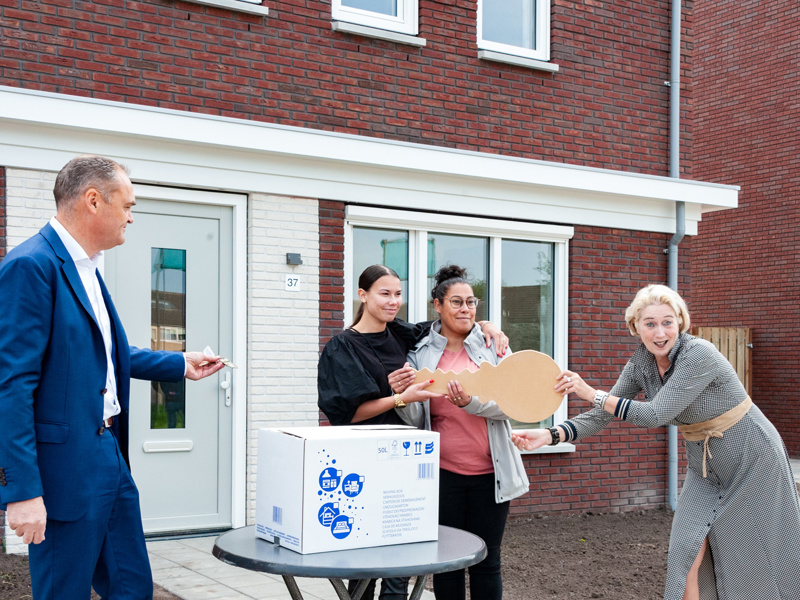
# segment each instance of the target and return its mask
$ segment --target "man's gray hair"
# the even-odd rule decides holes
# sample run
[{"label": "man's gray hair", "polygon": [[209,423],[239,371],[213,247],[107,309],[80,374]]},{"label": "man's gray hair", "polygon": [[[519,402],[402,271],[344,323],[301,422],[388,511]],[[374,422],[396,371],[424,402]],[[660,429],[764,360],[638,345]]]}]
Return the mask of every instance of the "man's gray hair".
[{"label": "man's gray hair", "polygon": [[111,159],[92,155],[83,155],[72,159],[62,168],[56,179],[53,191],[56,203],[57,209],[69,209],[72,203],[78,199],[85,191],[91,188],[97,189],[105,201],[108,202],[108,196],[120,186],[119,173],[121,171],[129,175],[130,171],[127,167]]}]

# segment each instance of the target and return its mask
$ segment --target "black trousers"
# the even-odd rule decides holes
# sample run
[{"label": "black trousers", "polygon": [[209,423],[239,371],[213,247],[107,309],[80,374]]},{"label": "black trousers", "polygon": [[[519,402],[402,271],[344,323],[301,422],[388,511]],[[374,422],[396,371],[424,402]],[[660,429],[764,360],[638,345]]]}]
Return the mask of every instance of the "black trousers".
[{"label": "black trousers", "polygon": [[[379,600],[407,600],[407,591],[409,578],[385,578],[381,580]],[[374,595],[376,582],[373,578],[370,582],[360,600],[374,600]],[[351,596],[360,580],[350,580],[348,583],[348,591]]]},{"label": "black trousers", "polygon": [[[495,503],[495,474],[471,476],[461,475],[441,469],[440,477],[439,524],[465,530],[481,537],[487,545],[487,558],[469,568],[470,596],[473,600],[502,600],[501,556],[501,544],[510,504],[506,502],[499,504]],[[466,599],[465,578],[465,569],[433,575],[434,594],[437,600],[462,600]]]}]

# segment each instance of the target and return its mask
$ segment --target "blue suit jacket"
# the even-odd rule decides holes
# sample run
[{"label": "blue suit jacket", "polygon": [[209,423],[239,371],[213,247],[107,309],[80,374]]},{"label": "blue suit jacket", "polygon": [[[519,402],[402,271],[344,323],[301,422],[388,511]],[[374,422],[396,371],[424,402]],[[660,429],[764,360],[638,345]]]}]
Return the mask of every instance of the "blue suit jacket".
[{"label": "blue suit jacket", "polygon": [[[49,518],[70,522],[82,517],[86,510],[86,499],[95,492],[93,482],[100,476],[97,459],[100,440],[98,433],[103,417],[103,389],[106,384],[107,361],[101,332],[75,265],[55,230],[48,224],[37,234],[10,252],[0,264],[0,475],[0,509],[8,503],[42,496]],[[104,283],[99,279],[111,322],[118,397],[122,412],[114,427],[123,453],[127,456],[130,377],[175,382],[184,376],[185,363],[182,354],[129,347],[124,330]]]}]

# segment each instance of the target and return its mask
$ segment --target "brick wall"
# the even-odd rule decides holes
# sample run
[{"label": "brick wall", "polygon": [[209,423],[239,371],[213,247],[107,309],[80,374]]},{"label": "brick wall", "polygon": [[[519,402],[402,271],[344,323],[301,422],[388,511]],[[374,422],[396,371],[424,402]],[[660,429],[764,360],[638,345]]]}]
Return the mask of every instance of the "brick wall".
[{"label": "brick wall", "polygon": [[[800,92],[796,60],[800,37],[800,6],[790,0],[767,3],[750,0],[741,3],[715,0],[698,4],[696,19],[697,42],[695,60],[696,133],[694,175],[701,179],[741,185],[738,209],[705,215],[695,242],[693,273],[694,316],[698,325],[751,327],[753,331],[752,371],[754,400],[779,429],[791,455],[800,455],[800,397],[797,392],[800,387],[800,338],[796,335],[797,299],[800,294],[800,279],[797,275],[800,250],[800,113],[797,102]],[[770,57],[759,69],[746,68],[753,56]],[[738,22],[734,28],[731,22],[735,14]]]},{"label": "brick wall", "polygon": [[343,328],[344,306],[344,203],[328,201],[319,201],[320,286],[319,291],[320,313],[319,338],[321,351],[327,341]]},{"label": "brick wall", "polygon": [[39,231],[56,212],[55,202],[52,191],[57,173],[41,171],[6,168],[6,246],[9,251]]},{"label": "brick wall", "polygon": [[[344,203],[320,200],[319,205],[319,242],[320,246],[319,297],[320,306],[319,327],[319,348],[320,352],[332,336],[341,331],[344,325]],[[320,409],[319,414],[319,424],[328,425],[328,419]]]},{"label": "brick wall", "polygon": [[[36,232],[40,227],[44,225],[55,212],[55,205],[51,190],[56,174],[7,168],[2,168],[2,206],[4,219],[3,240],[0,245],[3,255]],[[28,549],[5,523],[3,515],[0,519],[0,532],[7,554],[26,554]]]},{"label": "brick wall", "polygon": [[[247,524],[254,523],[257,468],[258,428],[282,426],[314,426],[318,421],[316,382],[318,347],[319,281],[318,202],[314,199],[252,194],[248,203],[248,336],[247,511]],[[284,291],[285,273],[291,273],[301,278],[299,291]],[[286,252],[300,252],[304,264],[293,268],[286,264]]]},{"label": "brick wall", "polygon": [[[637,338],[631,336],[624,323],[624,313],[639,288],[651,283],[665,283],[667,279],[667,261],[664,252],[671,235],[585,227],[577,227],[570,243],[569,308],[569,365],[592,385],[608,391],[637,346]],[[525,461],[531,482],[531,493],[512,503],[512,514],[598,511],[609,512],[649,509],[664,505],[668,500],[667,427],[644,429],[615,420],[598,435],[579,442],[575,453],[527,455]],[[679,247],[679,288],[688,289],[688,269],[692,251],[692,241],[688,237]],[[587,410],[590,404],[571,397],[569,411],[570,418]],[[679,445],[679,470],[686,470],[682,449]]]},{"label": "brick wall", "polygon": [[[55,203],[51,192],[56,174],[51,173],[4,168],[0,168],[2,174],[0,196],[3,219],[2,241],[0,245],[1,256],[38,231],[55,212]],[[22,543],[22,538],[17,537],[4,521],[4,513],[0,513],[0,534],[7,554],[27,554],[28,546]]]},{"label": "brick wall", "polygon": [[[475,0],[420,0],[420,35],[429,42],[422,48],[331,31],[330,2],[307,0],[268,1],[268,18],[172,0],[65,2],[58,0],[10,0],[0,4],[0,31],[3,41],[0,84],[284,124],[585,165],[664,175],[668,173],[668,97],[670,1],[598,3],[552,0],[552,61],[562,69],[555,74],[477,59]],[[691,98],[683,99],[683,172],[691,173]],[[684,3],[684,55],[691,56],[692,1]],[[691,70],[685,70],[683,88],[691,89]]]},{"label": "brick wall", "polygon": [[[624,312],[637,290],[650,283],[666,283],[667,261],[664,251],[671,235],[576,226],[574,238],[570,241],[569,310],[569,364],[593,385],[607,389],[612,386],[637,344],[624,325]],[[588,510],[607,512],[638,510],[663,506],[668,500],[668,465],[666,428],[643,429],[616,421],[599,435],[578,443],[576,453],[526,455],[524,459],[531,482],[531,492],[512,503],[511,515],[584,512]],[[343,326],[343,274],[342,246],[343,207],[341,203],[320,202],[321,259],[321,303],[331,302],[331,312],[323,311],[320,321],[320,343],[324,345],[331,331]],[[680,285],[689,290],[689,261],[692,255],[692,241],[688,237],[680,246]],[[573,416],[588,409],[589,404],[572,399],[569,414]],[[686,469],[679,447],[680,466]]]}]

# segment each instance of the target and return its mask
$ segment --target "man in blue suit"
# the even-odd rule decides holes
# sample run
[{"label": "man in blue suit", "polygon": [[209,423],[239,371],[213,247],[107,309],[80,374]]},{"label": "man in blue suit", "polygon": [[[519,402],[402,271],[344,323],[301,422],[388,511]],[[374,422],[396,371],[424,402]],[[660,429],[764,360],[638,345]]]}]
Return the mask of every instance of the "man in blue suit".
[{"label": "man in blue suit", "polygon": [[85,155],[71,160],[58,174],[55,184],[56,216],[40,232],[11,251],[0,264],[0,508],[5,509],[7,523],[28,545],[34,600],[88,600],[92,586],[105,599],[143,600],[152,598],[152,580],[141,521],[138,493],[127,465],[128,418],[130,378],[169,381],[207,377],[224,367],[217,357],[209,359],[198,352],[181,354],[129,347],[125,332],[97,267],[103,251],[124,243],[126,226],[133,222],[134,191],[126,169],[110,159]]}]

